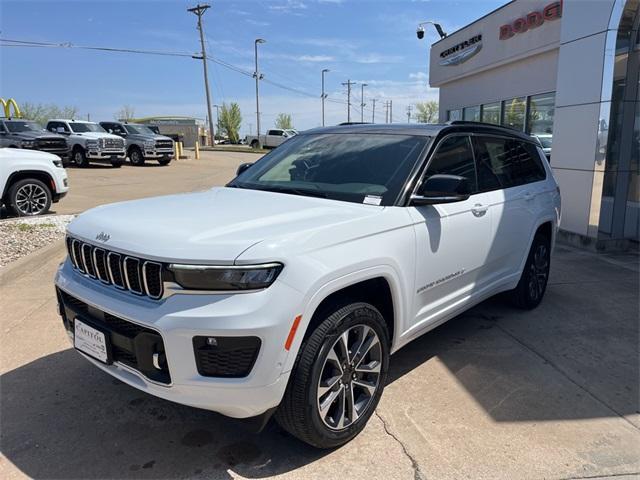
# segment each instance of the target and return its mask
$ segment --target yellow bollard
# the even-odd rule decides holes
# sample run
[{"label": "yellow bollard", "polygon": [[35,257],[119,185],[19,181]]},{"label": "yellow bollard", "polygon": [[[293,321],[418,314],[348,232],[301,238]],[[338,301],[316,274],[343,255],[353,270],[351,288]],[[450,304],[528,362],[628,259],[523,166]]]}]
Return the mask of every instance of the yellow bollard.
[{"label": "yellow bollard", "polygon": [[179,142],[180,158],[182,159],[187,157],[184,154],[184,149],[183,142]]},{"label": "yellow bollard", "polygon": [[176,141],[174,141],[174,148],[175,158],[177,161],[180,157],[178,148],[179,150],[178,142]]},{"label": "yellow bollard", "polygon": [[195,159],[198,160],[200,159],[200,156],[199,143],[200,142],[196,141],[195,146]]}]

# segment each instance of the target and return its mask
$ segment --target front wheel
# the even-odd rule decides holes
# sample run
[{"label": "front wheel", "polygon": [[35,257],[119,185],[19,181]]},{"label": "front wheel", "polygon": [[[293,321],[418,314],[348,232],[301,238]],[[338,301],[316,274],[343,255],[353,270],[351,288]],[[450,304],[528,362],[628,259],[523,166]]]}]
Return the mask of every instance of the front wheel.
[{"label": "front wheel", "polygon": [[52,200],[52,194],[48,187],[42,182],[36,179],[23,179],[12,185],[9,190],[9,206],[13,213],[18,216],[34,216],[44,214],[49,210]]},{"label": "front wheel", "polygon": [[305,442],[319,448],[333,448],[349,441],[362,431],[377,405],[385,385],[389,356],[389,336],[384,318],[376,308],[366,303],[352,303],[332,311],[302,344],[282,402],[276,414],[277,421],[285,430]]},{"label": "front wheel", "polygon": [[117,160],[113,160],[112,159],[111,164],[113,168],[119,168],[123,166],[124,160],[123,159],[119,159]]},{"label": "front wheel", "polygon": [[511,293],[511,299],[515,306],[524,309],[533,309],[539,305],[545,293],[548,281],[550,269],[550,240],[545,234],[537,233],[534,239],[518,285]]},{"label": "front wheel", "polygon": [[164,159],[159,159],[158,162],[161,166],[164,166],[168,165],[171,161],[171,159],[169,158],[162,158]]},{"label": "front wheel", "polygon": [[145,161],[141,151],[137,148],[133,148],[130,152],[129,157],[132,164],[136,166],[143,166]]},{"label": "front wheel", "polygon": [[89,163],[84,150],[80,148],[79,148],[77,149],[76,149],[72,156],[73,160],[73,163],[77,166],[82,168],[87,167]]}]

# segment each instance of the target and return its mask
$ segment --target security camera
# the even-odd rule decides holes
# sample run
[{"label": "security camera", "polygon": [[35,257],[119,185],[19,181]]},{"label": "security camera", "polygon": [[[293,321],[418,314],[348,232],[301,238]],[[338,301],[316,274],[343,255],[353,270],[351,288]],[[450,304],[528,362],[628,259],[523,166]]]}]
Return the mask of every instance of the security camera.
[{"label": "security camera", "polygon": [[416,33],[418,39],[423,39],[424,37],[425,32],[424,27],[420,25],[417,29]]}]

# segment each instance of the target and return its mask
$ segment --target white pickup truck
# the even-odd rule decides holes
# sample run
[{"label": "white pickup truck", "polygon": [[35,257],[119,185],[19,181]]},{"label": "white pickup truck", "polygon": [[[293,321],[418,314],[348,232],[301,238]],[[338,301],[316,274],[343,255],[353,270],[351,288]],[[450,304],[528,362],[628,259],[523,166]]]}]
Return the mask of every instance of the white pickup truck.
[{"label": "white pickup truck", "polygon": [[278,146],[288,139],[296,135],[298,132],[293,129],[271,129],[267,131],[266,135],[254,136],[256,135],[248,135],[245,140],[246,144],[251,146],[251,148],[259,148],[260,144],[264,148],[274,148]]}]

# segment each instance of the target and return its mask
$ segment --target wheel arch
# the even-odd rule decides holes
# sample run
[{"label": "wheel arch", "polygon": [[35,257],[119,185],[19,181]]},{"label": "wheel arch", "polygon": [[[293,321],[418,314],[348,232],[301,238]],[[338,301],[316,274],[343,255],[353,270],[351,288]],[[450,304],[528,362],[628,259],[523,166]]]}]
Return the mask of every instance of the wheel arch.
[{"label": "wheel arch", "polygon": [[46,172],[38,170],[20,170],[12,173],[7,180],[1,198],[5,200],[12,185],[21,180],[26,179],[37,179],[44,183],[50,191],[53,196],[57,191],[53,177]]}]

